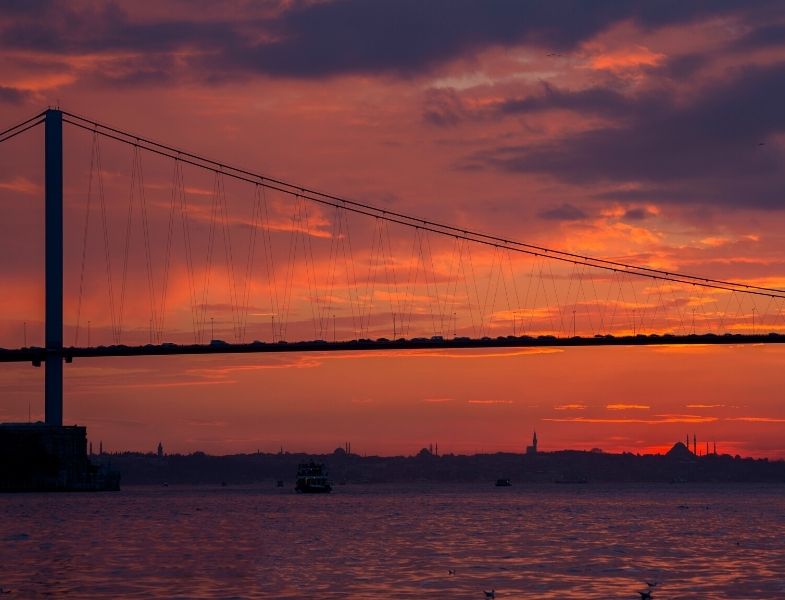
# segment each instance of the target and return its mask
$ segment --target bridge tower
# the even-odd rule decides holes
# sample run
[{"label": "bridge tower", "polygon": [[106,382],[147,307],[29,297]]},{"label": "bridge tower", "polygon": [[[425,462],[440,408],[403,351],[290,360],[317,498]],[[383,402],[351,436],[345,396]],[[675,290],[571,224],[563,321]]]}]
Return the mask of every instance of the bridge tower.
[{"label": "bridge tower", "polygon": [[63,421],[63,221],[63,157],[62,134],[62,112],[57,109],[48,109],[45,114],[45,294],[45,424],[61,426]]}]

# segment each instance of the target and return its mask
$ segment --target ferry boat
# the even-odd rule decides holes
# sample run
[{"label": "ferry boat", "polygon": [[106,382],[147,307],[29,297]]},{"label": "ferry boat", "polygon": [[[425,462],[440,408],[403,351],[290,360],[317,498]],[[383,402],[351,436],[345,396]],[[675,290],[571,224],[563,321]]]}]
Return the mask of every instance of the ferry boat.
[{"label": "ferry boat", "polygon": [[496,480],[495,486],[498,487],[510,487],[512,484],[510,479],[508,478],[500,478]]},{"label": "ferry boat", "polygon": [[295,490],[300,493],[331,493],[332,487],[328,479],[324,465],[310,461],[312,462],[299,464],[298,469]]}]

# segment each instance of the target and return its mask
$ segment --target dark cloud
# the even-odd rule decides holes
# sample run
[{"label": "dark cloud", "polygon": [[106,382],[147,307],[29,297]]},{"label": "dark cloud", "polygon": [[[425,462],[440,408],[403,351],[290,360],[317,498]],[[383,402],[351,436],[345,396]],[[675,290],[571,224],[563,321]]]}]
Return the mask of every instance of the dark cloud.
[{"label": "dark cloud", "polygon": [[541,82],[542,93],[521,98],[511,98],[483,108],[472,110],[467,107],[460,95],[453,88],[436,88],[425,91],[423,117],[428,123],[440,126],[452,126],[466,120],[494,120],[504,116],[533,114],[553,110],[567,110],[585,114],[594,114],[618,119],[641,109],[641,103],[656,100],[652,98],[640,98],[634,103],[620,92],[606,88],[593,88],[577,91],[572,91],[560,89],[546,82]]},{"label": "dark cloud", "polygon": [[736,42],[733,47],[744,49],[755,49],[772,46],[782,46],[785,40],[785,23],[777,23],[755,28]]},{"label": "dark cloud", "polygon": [[[214,77],[215,73],[201,70],[202,65],[190,64],[181,53],[191,51],[211,54],[222,53],[240,40],[242,29],[258,25],[258,20],[250,19],[240,24],[225,20],[199,21],[188,19],[188,13],[176,19],[133,21],[124,9],[116,3],[68,3],[51,0],[38,0],[26,11],[20,6],[9,14],[4,5],[0,5],[0,22],[0,48],[28,51],[51,57],[53,63],[59,63],[68,70],[68,57],[72,55],[92,54],[101,60],[92,72],[83,70],[81,76],[91,78],[100,84],[115,85],[171,82],[176,76],[202,80]],[[45,66],[46,61],[32,60],[35,67]],[[44,14],[49,15],[45,20],[40,17]]]},{"label": "dark cloud", "polygon": [[53,7],[53,2],[50,0],[4,0],[0,9],[0,15],[10,16],[23,15],[41,15],[46,10]]},{"label": "dark cloud", "polygon": [[297,1],[281,5],[277,14],[267,5],[246,4],[220,18],[199,19],[187,3],[165,19],[133,19],[116,3],[70,3],[41,0],[28,3],[16,1],[0,5],[0,16],[5,16],[0,38],[1,47],[59,53],[104,52],[122,50],[157,53],[193,49],[199,51],[177,65],[179,70],[204,79],[244,76],[254,73],[307,78],[352,73],[418,74],[448,60],[469,55],[487,47],[526,44],[567,51],[620,21],[632,20],[645,30],[733,12],[741,15],[777,5],[777,0],[756,0],[742,4],[733,0],[661,0],[655,3],[645,0],[595,0],[589,3],[584,0],[440,0],[336,0],[329,2]]},{"label": "dark cloud", "polygon": [[[729,74],[727,78],[698,90],[691,102],[685,104],[665,90],[647,92],[646,96],[629,96],[617,107],[624,119],[610,126],[580,133],[566,139],[552,140],[541,145],[500,147],[474,156],[473,161],[507,171],[527,173],[543,173],[578,184],[610,182],[636,182],[657,186],[663,195],[649,200],[681,200],[785,209],[785,154],[774,144],[758,145],[762,141],[785,130],[785,63],[764,67],[748,67]],[[580,111],[582,92],[571,96],[574,108]],[[638,197],[643,197],[645,190],[637,190]]]},{"label": "dark cloud", "polygon": [[[393,72],[401,74],[417,73],[443,61],[472,53],[489,46],[505,46],[525,43],[567,51],[621,20],[633,20],[644,28],[655,28],[739,9],[739,3],[730,0],[681,2],[676,0],[662,0],[658,2],[602,0],[565,0],[545,2],[537,0],[407,0],[341,0],[333,2],[297,3],[275,24],[280,36],[275,42],[261,44],[237,58],[253,68],[269,73],[309,77],[356,72]],[[769,0],[746,3],[743,9],[772,4]]]},{"label": "dark cloud", "polygon": [[665,62],[656,66],[645,68],[652,75],[678,80],[687,80],[698,72],[703,68],[710,64],[711,60],[710,56],[703,54],[691,53],[693,54],[679,55],[666,59]]},{"label": "dark cloud", "polygon": [[634,207],[625,211],[624,215],[624,219],[631,220],[637,220],[635,221],[643,220],[649,217],[650,213],[644,208],[638,207]]},{"label": "dark cloud", "polygon": [[115,87],[120,86],[132,86],[156,84],[164,83],[171,80],[172,76],[176,69],[175,62],[169,54],[150,54],[140,57],[107,61],[101,70],[93,74],[93,79],[97,82]]},{"label": "dark cloud", "polygon": [[589,216],[583,210],[569,203],[565,203],[560,206],[544,210],[539,213],[538,216],[546,220],[569,221],[577,221],[586,219]]},{"label": "dark cloud", "polygon": [[120,5],[111,2],[69,4],[62,2],[40,0],[31,4],[30,10],[25,12],[20,8],[7,14],[5,5],[0,7],[0,16],[6,16],[0,39],[0,47],[22,49],[56,54],[91,53],[126,51],[142,54],[153,52],[172,52],[188,48],[200,48],[204,51],[219,51],[232,45],[239,38],[244,26],[259,23],[251,18],[248,22],[236,23],[227,20],[201,21],[189,19],[187,14],[180,17],[157,21],[150,20],[134,21]]},{"label": "dark cloud", "polygon": [[10,104],[20,104],[27,100],[30,94],[27,91],[9,87],[0,86],[0,102]]},{"label": "dark cloud", "polygon": [[495,110],[500,114],[532,113],[549,110],[562,109],[591,114],[597,114],[616,117],[624,116],[634,109],[638,111],[641,102],[649,101],[649,98],[642,98],[633,105],[627,97],[616,91],[605,88],[591,88],[573,92],[559,89],[543,81],[543,93],[538,96],[532,96],[520,99],[513,99],[500,103]]}]

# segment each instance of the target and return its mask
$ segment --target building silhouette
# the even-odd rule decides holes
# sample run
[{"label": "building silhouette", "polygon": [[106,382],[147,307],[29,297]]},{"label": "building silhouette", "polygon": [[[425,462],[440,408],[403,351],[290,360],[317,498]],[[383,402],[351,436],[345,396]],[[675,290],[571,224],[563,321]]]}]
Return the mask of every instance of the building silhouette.
[{"label": "building silhouette", "polygon": [[664,455],[668,458],[680,460],[692,460],[696,455],[689,449],[688,445],[686,445],[681,442],[678,442]]},{"label": "building silhouette", "polygon": [[526,447],[526,455],[536,455],[537,453],[538,442],[536,430],[533,432],[532,445]]},{"label": "building silhouette", "polygon": [[85,426],[60,426],[38,423],[0,423],[0,492],[96,491],[119,489],[119,473],[111,471],[107,465],[92,463],[88,454],[88,444]]}]

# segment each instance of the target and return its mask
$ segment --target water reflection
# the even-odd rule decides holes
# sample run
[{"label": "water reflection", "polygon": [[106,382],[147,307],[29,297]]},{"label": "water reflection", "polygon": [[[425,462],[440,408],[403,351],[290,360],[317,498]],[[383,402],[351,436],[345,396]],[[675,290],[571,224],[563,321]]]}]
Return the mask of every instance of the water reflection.
[{"label": "water reflection", "polygon": [[0,587],[14,598],[67,594],[71,597],[151,597],[226,598],[230,597],[325,598],[484,598],[484,591],[496,590],[496,598],[638,598],[647,581],[660,581],[653,598],[772,598],[785,593],[785,486],[550,486],[499,488],[477,484],[415,487],[345,486],[330,496],[294,495],[271,484],[249,488],[132,488],[116,494],[0,495]]}]

